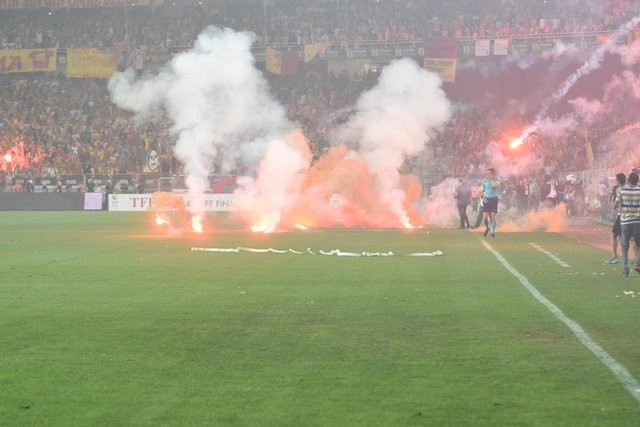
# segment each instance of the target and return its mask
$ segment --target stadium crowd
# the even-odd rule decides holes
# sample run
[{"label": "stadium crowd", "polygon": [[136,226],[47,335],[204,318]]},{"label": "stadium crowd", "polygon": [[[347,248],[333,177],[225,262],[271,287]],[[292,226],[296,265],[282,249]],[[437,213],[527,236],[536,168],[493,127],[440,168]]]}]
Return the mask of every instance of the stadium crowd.
[{"label": "stadium crowd", "polygon": [[254,32],[260,43],[300,44],[320,42],[411,41],[432,36],[473,37],[595,32],[612,30],[640,11],[640,4],[631,0],[610,0],[598,2],[587,2],[559,0],[487,0],[475,2],[456,0],[445,2],[434,0],[409,1],[377,0],[222,0],[166,2],[159,6],[136,6],[93,8],[5,9],[0,12],[0,49],[52,47],[111,47],[120,41],[134,45],[162,46],[168,49],[190,47],[199,32],[209,24]]},{"label": "stadium crowd", "polygon": [[[640,11],[640,3],[629,0],[609,0],[596,7],[575,8],[578,3],[555,0],[489,0],[481,2],[456,1],[318,0],[296,1],[217,0],[208,2],[188,1],[157,6],[116,7],[110,8],[17,9],[0,11],[0,46],[3,50],[45,47],[112,47],[121,42],[131,49],[135,46],[159,46],[168,52],[190,46],[201,29],[210,24],[255,32],[259,43],[280,43],[300,45],[315,42],[337,43],[414,41],[433,36],[475,37],[610,31]],[[153,147],[160,155],[160,173],[180,174],[180,165],[172,155],[168,122],[159,121],[137,128],[129,114],[117,108],[110,99],[104,79],[68,79],[55,73],[51,75],[0,75],[0,150],[13,156],[0,161],[7,175],[53,176],[72,173],[105,174],[139,172],[147,150]],[[308,138],[315,156],[320,156],[328,147],[333,126],[348,117],[352,103],[370,84],[367,74],[330,73],[324,79],[312,80],[268,76],[274,96],[284,105],[291,120],[300,124]],[[446,176],[469,174],[482,170],[486,161],[483,148],[487,141],[496,140],[501,118],[497,113],[473,108],[458,108],[450,123],[430,143],[429,165],[414,159],[407,164],[418,173],[434,168]],[[545,159],[547,170],[555,173],[585,169],[584,136],[577,131],[561,144],[549,144]],[[590,130],[596,153],[599,139],[632,120],[621,114],[613,120]]]}]

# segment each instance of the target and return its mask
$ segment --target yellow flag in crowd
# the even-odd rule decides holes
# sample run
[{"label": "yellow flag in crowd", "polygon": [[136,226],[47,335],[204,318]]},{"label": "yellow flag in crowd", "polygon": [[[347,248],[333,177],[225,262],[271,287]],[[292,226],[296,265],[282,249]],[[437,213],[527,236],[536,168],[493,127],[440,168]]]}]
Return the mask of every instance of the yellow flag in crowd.
[{"label": "yellow flag in crowd", "polygon": [[585,129],[584,136],[586,149],[587,157],[589,162],[589,166],[593,168],[594,159],[594,155],[591,143],[588,134],[588,130]]},{"label": "yellow flag in crowd", "polygon": [[296,74],[298,70],[298,64],[299,60],[298,55],[298,50],[294,49],[283,52],[278,51],[270,47],[267,47],[266,52],[266,70],[272,74],[281,75],[289,75]]},{"label": "yellow flag in crowd", "polygon": [[313,43],[311,44],[304,44],[304,62],[307,63],[311,62],[316,56],[325,52],[327,48],[327,43]]}]

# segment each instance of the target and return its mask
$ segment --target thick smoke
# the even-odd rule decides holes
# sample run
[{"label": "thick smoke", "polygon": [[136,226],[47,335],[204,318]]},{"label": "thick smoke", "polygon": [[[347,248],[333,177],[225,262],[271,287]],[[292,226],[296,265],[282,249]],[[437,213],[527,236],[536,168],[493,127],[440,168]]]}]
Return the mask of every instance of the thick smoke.
[{"label": "thick smoke", "polygon": [[429,139],[449,120],[451,109],[438,77],[428,72],[409,59],[396,60],[384,69],[376,86],[362,95],[348,123],[336,132],[341,138],[325,157],[313,164],[307,140],[285,117],[284,109],[270,97],[266,81],[255,67],[251,49],[252,35],[210,27],[201,34],[191,50],[178,55],[155,76],[136,79],[132,71],[116,74],[108,84],[114,102],[122,108],[135,112],[138,120],[145,121],[164,113],[172,120],[172,132],[176,138],[174,153],[184,165],[191,201],[190,212],[197,218],[204,214],[204,194],[209,185],[207,177],[220,167],[222,172],[230,172],[233,167],[250,165],[247,176],[237,180],[240,185],[234,194],[234,210],[256,230],[267,231],[307,224],[314,225],[406,226],[421,221],[414,206],[420,196],[420,183],[401,172],[407,158],[421,153]]},{"label": "thick smoke", "polygon": [[299,135],[266,156],[261,162],[257,177],[245,179],[243,187],[237,192],[233,203],[248,215],[254,229],[268,231],[298,227],[335,226],[395,227],[416,225],[423,222],[415,207],[421,192],[420,183],[413,177],[400,173],[408,157],[421,153],[432,136],[450,117],[450,105],[443,91],[438,77],[422,69],[412,60],[404,59],[393,62],[383,70],[376,86],[361,96],[352,112],[351,120],[336,130],[336,139],[327,153],[310,166],[310,156],[304,136]]},{"label": "thick smoke", "polygon": [[375,189],[381,201],[390,207],[392,211],[402,223],[406,223],[408,219],[404,204],[407,195],[400,185],[400,170],[408,157],[422,152],[435,131],[445,124],[451,116],[451,106],[442,88],[440,79],[434,74],[426,72],[410,59],[401,59],[393,62],[383,70],[376,87],[362,95],[357,103],[357,111],[342,131],[342,138],[348,143],[355,141],[358,153],[365,161],[374,179]]},{"label": "thick smoke", "polygon": [[189,209],[192,214],[201,216],[204,212],[204,193],[209,188],[208,175],[213,173],[216,164],[222,164],[225,169],[235,168],[242,156],[243,163],[251,163],[261,159],[270,143],[281,140],[293,127],[285,117],[284,109],[270,97],[266,81],[255,67],[251,49],[253,38],[251,34],[209,27],[198,38],[191,50],[177,55],[155,76],[137,79],[131,70],[117,74],[109,81],[109,90],[115,103],[122,108],[135,112],[139,120],[147,120],[159,112],[167,113],[172,122],[172,131],[176,138],[174,153],[183,164],[187,179],[188,190],[193,202]]},{"label": "thick smoke", "polygon": [[245,176],[238,181],[241,187],[234,192],[234,210],[247,221],[251,224],[253,231],[272,232],[276,230],[283,219],[293,208],[300,194],[304,180],[304,174],[310,165],[312,156],[305,138],[300,131],[296,130],[280,140],[273,141],[269,146],[258,168],[256,178]]},{"label": "thick smoke", "polygon": [[[591,56],[579,69],[564,80],[556,91],[554,91],[550,97],[545,100],[535,118],[534,122],[530,125],[526,127],[522,135],[518,138],[522,143],[532,132],[536,131],[540,124],[547,114],[550,108],[566,95],[579,79],[589,74],[599,68],[606,54],[612,52],[619,50],[617,46],[617,42],[620,37],[626,34],[640,22],[640,16],[636,16],[631,19],[622,25],[603,43],[597,48]],[[629,53],[629,50],[625,50],[624,53]]]}]

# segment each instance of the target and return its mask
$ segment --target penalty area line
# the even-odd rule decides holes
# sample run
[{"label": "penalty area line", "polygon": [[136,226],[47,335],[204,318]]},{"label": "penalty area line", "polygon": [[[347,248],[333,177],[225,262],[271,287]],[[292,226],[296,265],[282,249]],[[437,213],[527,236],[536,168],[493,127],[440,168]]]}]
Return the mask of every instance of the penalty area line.
[{"label": "penalty area line", "polygon": [[481,239],[484,246],[488,250],[495,256],[505,269],[518,279],[522,286],[530,292],[534,298],[546,308],[559,320],[566,325],[581,343],[588,349],[609,369],[636,401],[640,402],[640,384],[623,365],[618,362],[590,337],[584,329],[577,323],[565,315],[563,311],[549,300],[523,275],[519,272],[496,250],[487,242]]}]

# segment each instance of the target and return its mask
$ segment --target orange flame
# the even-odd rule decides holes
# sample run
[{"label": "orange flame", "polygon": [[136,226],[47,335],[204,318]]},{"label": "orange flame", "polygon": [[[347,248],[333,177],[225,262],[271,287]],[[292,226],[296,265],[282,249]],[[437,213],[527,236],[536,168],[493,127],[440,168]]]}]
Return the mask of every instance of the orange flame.
[{"label": "orange flame", "polygon": [[165,225],[169,223],[169,221],[166,215],[161,214],[157,214],[156,217],[156,224],[159,225]]},{"label": "orange flame", "polygon": [[186,222],[186,217],[183,200],[181,196],[163,192],[157,192],[153,194],[153,200],[151,206],[150,211],[154,216],[155,223],[159,226],[166,227],[166,231],[171,234],[179,234],[181,230]]},{"label": "orange flame", "polygon": [[266,221],[260,223],[252,225],[251,228],[250,228],[252,232],[257,233],[268,233],[272,232],[269,225]]},{"label": "orange flame", "polygon": [[413,229],[414,227],[411,223],[408,217],[404,217],[402,220],[402,222],[403,226],[407,229]]},{"label": "orange flame", "polygon": [[203,233],[204,229],[201,216],[199,215],[194,215],[191,220],[192,230],[197,233]]},{"label": "orange flame", "polygon": [[412,229],[425,223],[424,219],[416,207],[416,202],[420,200],[422,189],[421,182],[415,176],[403,174],[392,183],[394,188],[383,191],[402,192],[402,197],[393,197],[393,206],[389,203],[385,194],[381,194],[381,187],[376,176],[371,170],[366,160],[346,146],[342,145],[332,147],[300,176],[299,184],[286,200],[279,200],[276,207],[253,205],[241,213],[252,232],[270,233],[279,230],[312,229],[339,225],[343,227],[396,228]]}]

